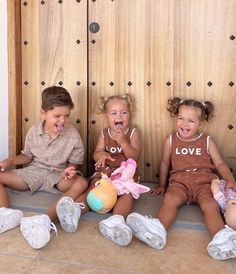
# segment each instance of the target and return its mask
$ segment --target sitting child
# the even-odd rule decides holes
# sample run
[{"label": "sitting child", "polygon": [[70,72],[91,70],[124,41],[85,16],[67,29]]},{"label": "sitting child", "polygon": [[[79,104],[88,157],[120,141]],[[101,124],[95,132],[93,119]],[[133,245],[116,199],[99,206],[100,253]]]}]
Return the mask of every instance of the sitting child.
[{"label": "sitting child", "polygon": [[[204,215],[204,222],[213,238],[208,245],[207,250],[211,257],[218,260],[223,260],[236,257],[236,231],[226,226],[226,228],[218,205],[213,197],[211,189],[211,181],[217,178],[213,171],[216,169],[222,178],[227,181],[228,186],[236,188],[236,182],[230,170],[221,157],[216,145],[210,137],[199,130],[205,120],[207,121],[211,118],[214,108],[212,103],[208,101],[202,102],[193,99],[181,100],[178,96],[168,101],[169,106],[168,111],[177,118],[176,123],[176,132],[167,136],[163,148],[163,153],[160,168],[160,179],[158,187],[150,192],[154,195],[163,194],[165,193],[163,203],[157,215],[157,218],[149,218],[136,213],[131,213],[127,218],[126,222],[133,232],[136,237],[150,246],[159,250],[166,246],[167,230],[176,219],[178,207],[186,203],[193,203],[199,205]],[[170,175],[169,186],[168,183],[168,175]]]},{"label": "sitting child", "polygon": [[[62,87],[53,86],[45,89],[42,93],[42,114],[43,120],[39,123],[32,126],[27,134],[24,148],[20,154],[0,162],[0,234],[19,225],[20,223],[21,232],[32,248],[38,249],[46,245],[50,239],[50,232],[51,228],[56,229],[52,221],[56,221],[59,218],[62,228],[67,232],[76,232],[82,205],[74,202],[77,197],[87,189],[88,185],[87,180],[81,176],[77,176],[77,169],[83,162],[84,154],[84,150],[81,138],[78,132],[73,126],[69,125],[69,119],[71,111],[74,105],[68,91]],[[30,217],[23,217],[23,213],[19,210],[10,209],[8,194],[6,188],[23,191],[28,190],[32,193],[39,190],[59,194],[63,193],[64,197],[55,202],[47,211],[47,215],[43,214]],[[6,170],[9,168],[16,165],[28,165],[20,169]]]},{"label": "sitting child", "polygon": [[[95,165],[96,171],[92,176],[89,189],[77,200],[85,204],[85,209],[82,210],[83,213],[91,209],[86,201],[88,194],[95,184],[98,181],[102,178],[102,174],[106,174],[109,178],[116,169],[120,167],[121,163],[129,158],[131,158],[138,162],[141,151],[141,141],[139,132],[130,123],[133,107],[133,101],[131,96],[127,94],[122,95],[116,95],[108,97],[102,97],[100,109],[107,123],[107,127],[101,131],[93,156],[96,163]],[[125,246],[129,244],[132,239],[132,233],[130,228],[126,225],[125,220],[127,216],[132,210],[134,203],[134,196],[129,192],[125,192],[119,196],[113,210],[113,215],[107,219],[103,220],[99,223],[100,232],[108,239],[121,246]],[[134,182],[138,182],[138,174],[137,169],[135,169]]]}]

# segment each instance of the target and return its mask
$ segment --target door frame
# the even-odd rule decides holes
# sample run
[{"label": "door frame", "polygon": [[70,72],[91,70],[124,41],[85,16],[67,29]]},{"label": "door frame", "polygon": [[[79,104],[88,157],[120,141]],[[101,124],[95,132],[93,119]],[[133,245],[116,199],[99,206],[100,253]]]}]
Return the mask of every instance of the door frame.
[{"label": "door frame", "polygon": [[13,156],[19,154],[22,149],[22,117],[21,113],[22,95],[22,84],[21,57],[21,1],[17,0],[7,0],[7,12],[8,42],[7,40],[8,46],[8,95],[9,105],[8,118],[8,122],[9,146],[8,148],[9,156]]}]

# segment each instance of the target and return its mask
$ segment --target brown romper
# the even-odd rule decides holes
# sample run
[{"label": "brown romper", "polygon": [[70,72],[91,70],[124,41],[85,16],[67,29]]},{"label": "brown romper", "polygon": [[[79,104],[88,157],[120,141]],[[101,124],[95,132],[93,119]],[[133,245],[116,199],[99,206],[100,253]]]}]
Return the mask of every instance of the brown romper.
[{"label": "brown romper", "polygon": [[[102,134],[104,138],[105,151],[109,153],[112,158],[116,160],[114,162],[106,159],[106,163],[104,167],[98,168],[94,174],[92,175],[90,179],[92,184],[93,184],[100,179],[101,179],[103,173],[107,174],[108,177],[110,177],[113,171],[119,167],[120,167],[121,162],[126,161],[127,159],[124,154],[122,148],[117,142],[117,141],[112,138],[110,132],[109,128],[105,128],[104,130],[103,128]],[[127,132],[125,134],[126,137],[129,141],[131,139],[135,130],[135,128],[129,128]],[[138,181],[138,171],[136,168],[136,172],[134,176],[134,181]]]},{"label": "brown romper", "polygon": [[173,191],[177,188],[182,190],[186,194],[187,198],[187,202],[192,203],[199,203],[199,198],[204,196],[206,197],[210,196],[213,197],[211,189],[211,181],[218,176],[212,172],[215,168],[211,160],[210,156],[208,152],[209,136],[201,133],[194,141],[188,142],[183,140],[178,137],[177,133],[174,134],[170,135],[171,155],[171,161],[170,184],[166,191]]}]

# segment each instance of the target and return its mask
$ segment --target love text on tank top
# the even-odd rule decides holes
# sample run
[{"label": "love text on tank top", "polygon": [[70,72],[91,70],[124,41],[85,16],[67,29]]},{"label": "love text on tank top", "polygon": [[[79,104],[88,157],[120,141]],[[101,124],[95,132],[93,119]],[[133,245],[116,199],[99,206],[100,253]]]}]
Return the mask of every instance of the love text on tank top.
[{"label": "love text on tank top", "polygon": [[202,149],[200,148],[190,147],[186,148],[187,147],[183,148],[176,148],[175,152],[177,156],[178,155],[194,155],[201,156],[202,154]]},{"label": "love text on tank top", "polygon": [[113,154],[120,153],[122,152],[122,148],[121,147],[117,147],[111,146],[113,147],[107,147],[106,145],[106,151],[108,151]]}]

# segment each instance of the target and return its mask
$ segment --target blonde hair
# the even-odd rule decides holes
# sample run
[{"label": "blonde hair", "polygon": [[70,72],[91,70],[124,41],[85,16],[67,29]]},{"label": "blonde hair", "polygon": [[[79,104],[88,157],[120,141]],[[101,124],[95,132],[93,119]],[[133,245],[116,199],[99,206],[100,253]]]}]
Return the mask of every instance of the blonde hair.
[{"label": "blonde hair", "polygon": [[114,95],[106,97],[104,96],[101,97],[99,102],[98,109],[98,113],[106,113],[107,111],[109,101],[110,103],[113,100],[122,100],[126,101],[127,104],[131,114],[135,111],[134,104],[134,98],[129,94],[124,94],[122,95]]}]

